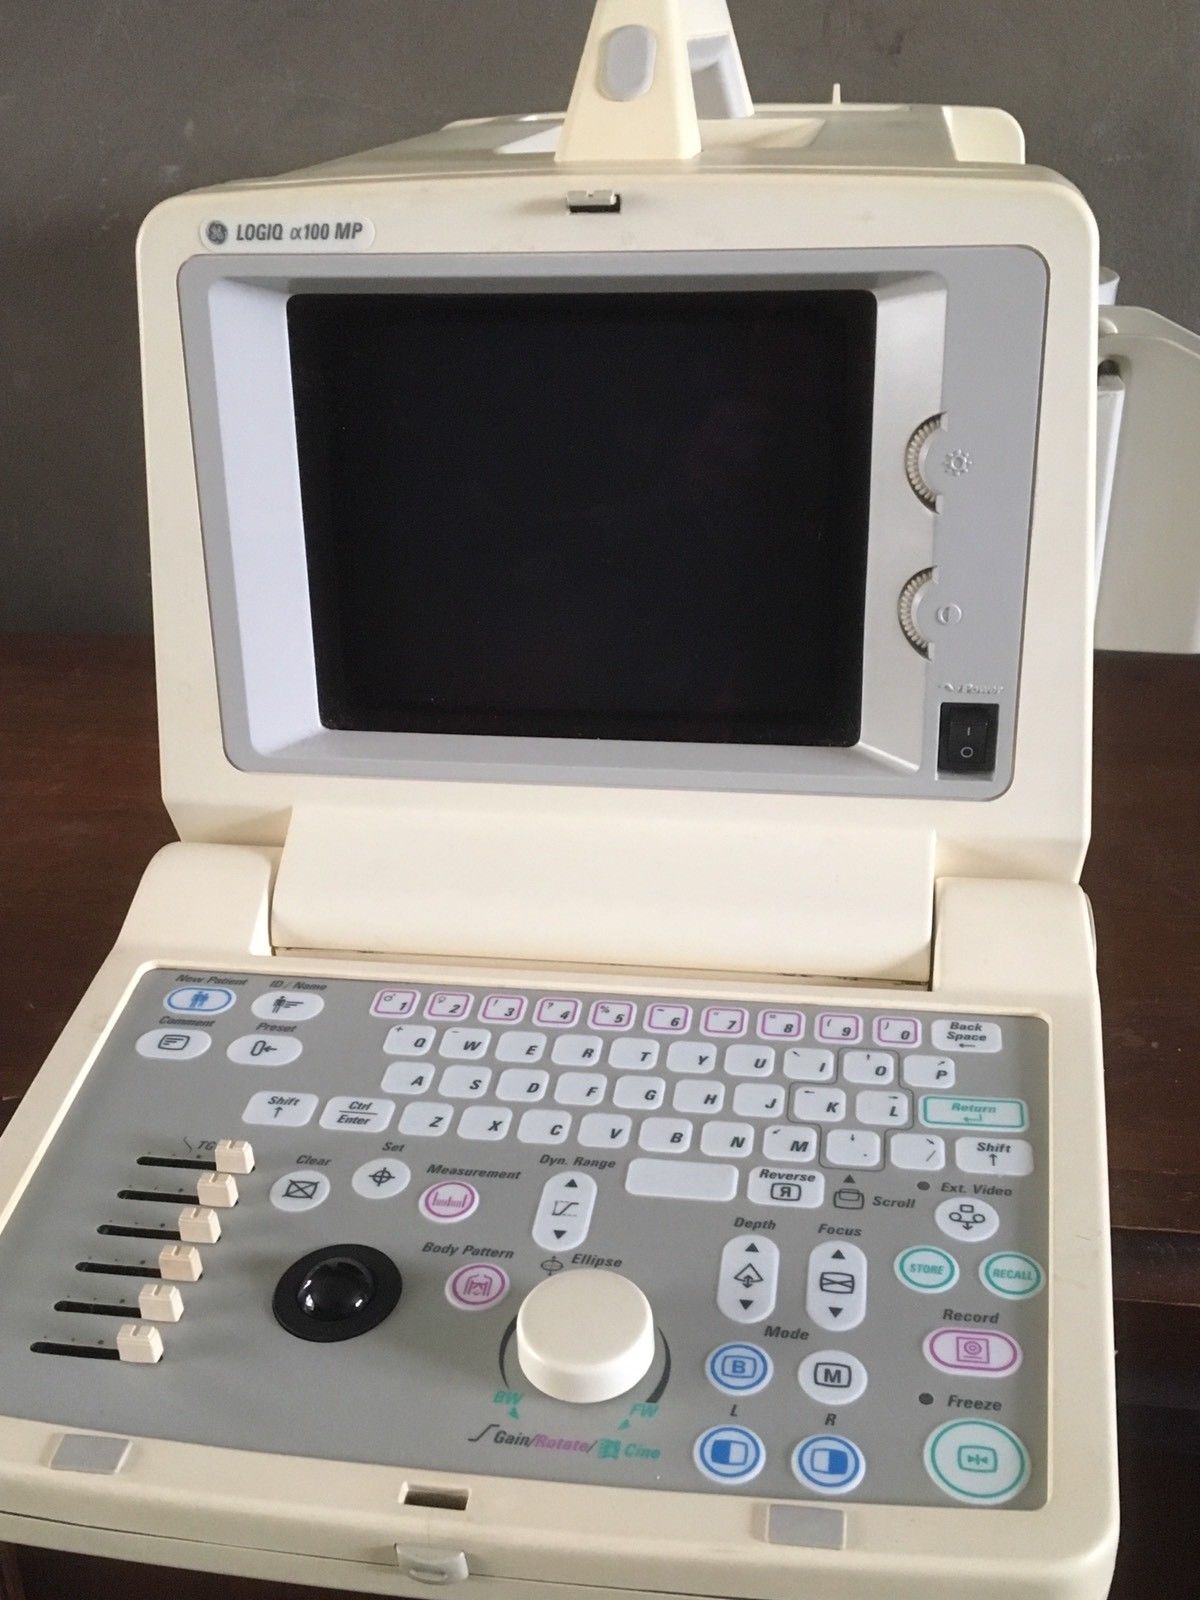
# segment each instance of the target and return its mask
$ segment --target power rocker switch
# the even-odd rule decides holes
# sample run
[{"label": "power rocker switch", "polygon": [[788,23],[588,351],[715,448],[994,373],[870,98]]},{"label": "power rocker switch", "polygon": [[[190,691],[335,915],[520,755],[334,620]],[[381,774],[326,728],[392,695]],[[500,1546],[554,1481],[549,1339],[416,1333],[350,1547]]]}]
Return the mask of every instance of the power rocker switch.
[{"label": "power rocker switch", "polygon": [[994,703],[971,704],[943,703],[940,712],[938,770],[943,775],[992,776],[995,766],[999,706]]}]

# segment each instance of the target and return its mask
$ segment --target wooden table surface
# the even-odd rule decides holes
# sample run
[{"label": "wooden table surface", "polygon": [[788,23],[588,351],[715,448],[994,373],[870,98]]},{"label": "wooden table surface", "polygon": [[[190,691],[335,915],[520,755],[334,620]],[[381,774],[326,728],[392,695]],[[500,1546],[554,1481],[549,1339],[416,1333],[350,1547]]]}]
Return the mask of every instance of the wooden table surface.
[{"label": "wooden table surface", "polygon": [[[1094,838],[1084,880],[1095,910],[1104,1016],[1123,1450],[1124,1533],[1114,1597],[1194,1600],[1200,1593],[1200,1565],[1189,1557],[1200,1500],[1200,933],[1200,659],[1111,655],[1096,658]],[[0,1097],[20,1097],[114,938],[150,854],[174,835],[159,799],[151,651],[145,640],[0,636]],[[139,1595],[140,1599],[304,1600],[318,1591],[238,1582],[21,1550],[0,1571],[0,1597]]]}]

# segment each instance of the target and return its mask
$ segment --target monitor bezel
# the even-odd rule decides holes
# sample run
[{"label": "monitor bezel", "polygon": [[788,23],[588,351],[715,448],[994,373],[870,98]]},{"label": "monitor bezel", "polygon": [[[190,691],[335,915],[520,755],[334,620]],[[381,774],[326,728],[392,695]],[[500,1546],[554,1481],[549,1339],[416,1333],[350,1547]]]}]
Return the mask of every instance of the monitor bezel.
[{"label": "monitor bezel", "polygon": [[[1046,293],[1045,263],[1027,247],[958,248],[344,257],[193,257],[180,268],[179,293],[223,741],[228,760],[245,771],[603,786],[992,798],[1011,782]],[[722,289],[865,289],[876,296],[878,314],[860,739],[849,748],[363,732],[326,728],[318,709],[286,317],[289,297],[297,293],[653,292]],[[923,418],[953,409],[957,433],[989,442],[996,469],[965,479],[938,514],[918,502],[903,473],[904,445]],[[937,722],[941,700],[975,693],[980,685],[999,706],[996,769],[990,777],[948,777],[937,772]],[[913,573],[933,567],[947,595],[966,600],[966,626],[948,630],[927,661],[904,638],[897,615],[898,594]],[[1004,359],[997,370],[996,322],[1004,316]]]}]

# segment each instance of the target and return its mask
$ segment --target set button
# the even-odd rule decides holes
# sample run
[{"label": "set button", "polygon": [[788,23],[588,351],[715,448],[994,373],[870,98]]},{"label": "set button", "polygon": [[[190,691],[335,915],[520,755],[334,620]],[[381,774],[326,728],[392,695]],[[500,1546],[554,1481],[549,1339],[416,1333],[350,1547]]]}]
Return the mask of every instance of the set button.
[{"label": "set button", "polygon": [[386,1199],[400,1194],[407,1188],[411,1177],[410,1170],[406,1164],[390,1157],[370,1160],[359,1167],[352,1176],[351,1185],[354,1192],[362,1198],[373,1199]]}]

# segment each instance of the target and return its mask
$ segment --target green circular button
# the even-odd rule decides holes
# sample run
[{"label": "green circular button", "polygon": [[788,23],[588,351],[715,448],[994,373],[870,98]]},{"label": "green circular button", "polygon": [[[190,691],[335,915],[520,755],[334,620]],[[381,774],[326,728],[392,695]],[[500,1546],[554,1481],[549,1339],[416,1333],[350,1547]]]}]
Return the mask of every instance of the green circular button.
[{"label": "green circular button", "polygon": [[992,1253],[982,1261],[979,1270],[980,1281],[992,1292],[1004,1298],[1021,1299],[1035,1295],[1044,1287],[1045,1275],[1039,1264],[1030,1256],[1014,1251]]},{"label": "green circular button", "polygon": [[997,1424],[964,1420],[947,1423],[928,1436],[924,1449],[926,1468],[934,1482],[953,1498],[968,1504],[999,1504],[1015,1497],[1028,1481],[1030,1466],[1028,1454],[1021,1440],[1009,1430]]},{"label": "green circular button", "polygon": [[901,1282],[915,1291],[930,1293],[943,1291],[953,1286],[959,1278],[959,1267],[953,1257],[941,1248],[932,1246],[917,1246],[903,1250],[895,1259],[895,1271]]}]

